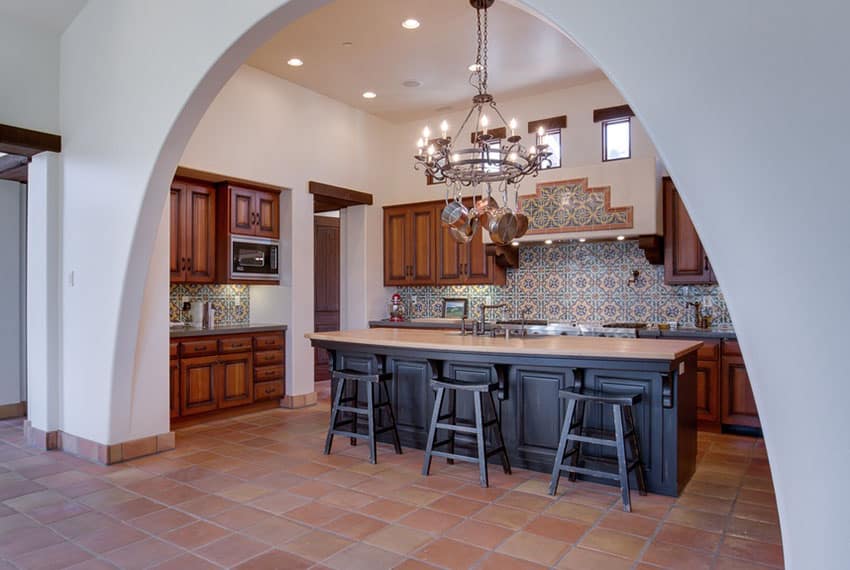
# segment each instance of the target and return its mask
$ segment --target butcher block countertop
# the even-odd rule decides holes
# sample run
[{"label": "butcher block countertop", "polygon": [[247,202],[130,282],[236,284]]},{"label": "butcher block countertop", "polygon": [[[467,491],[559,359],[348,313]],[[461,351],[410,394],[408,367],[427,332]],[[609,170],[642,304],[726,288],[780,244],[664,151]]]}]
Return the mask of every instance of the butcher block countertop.
[{"label": "butcher block countertop", "polygon": [[681,358],[701,347],[703,343],[698,341],[680,340],[567,336],[542,336],[506,339],[502,336],[497,337],[461,335],[456,331],[382,328],[308,333],[304,337],[313,341],[399,348],[477,353],[532,355],[555,357],[577,357],[628,360],[656,360],[673,361]]}]

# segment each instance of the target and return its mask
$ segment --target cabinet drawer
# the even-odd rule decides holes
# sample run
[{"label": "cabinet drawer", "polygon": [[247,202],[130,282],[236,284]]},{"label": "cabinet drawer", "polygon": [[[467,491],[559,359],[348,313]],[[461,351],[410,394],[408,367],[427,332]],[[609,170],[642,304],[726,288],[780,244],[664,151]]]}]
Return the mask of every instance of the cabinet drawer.
[{"label": "cabinet drawer", "polygon": [[703,345],[698,351],[698,360],[705,361],[715,361],[719,360],[720,354],[720,340],[702,339]]},{"label": "cabinet drawer", "polygon": [[246,352],[251,350],[252,346],[252,338],[249,336],[241,336],[237,337],[225,337],[220,340],[220,352],[225,353]]},{"label": "cabinet drawer", "polygon": [[265,366],[263,367],[255,368],[254,377],[255,382],[262,382],[276,380],[282,380],[284,375],[284,366]]},{"label": "cabinet drawer", "polygon": [[260,350],[276,348],[281,348],[283,345],[283,334],[270,334],[268,335],[261,335],[253,337],[254,343],[254,348]]},{"label": "cabinet drawer", "polygon": [[177,358],[178,354],[178,350],[179,344],[178,342],[171,342],[170,345],[170,350],[169,354],[170,358]]},{"label": "cabinet drawer", "polygon": [[270,350],[268,351],[257,351],[254,355],[254,364],[257,366],[262,366],[274,364],[278,364],[283,362],[283,350]]},{"label": "cabinet drawer", "polygon": [[283,394],[283,383],[280,381],[274,381],[270,382],[266,382],[256,383],[254,387],[254,400],[260,400],[281,397]]},{"label": "cabinet drawer", "polygon": [[213,339],[190,341],[181,343],[181,352],[182,356],[200,356],[217,354],[218,350],[218,340],[213,338]]},{"label": "cabinet drawer", "polygon": [[742,355],[738,341],[734,340],[726,340],[724,343],[724,355],[729,356],[740,356]]}]

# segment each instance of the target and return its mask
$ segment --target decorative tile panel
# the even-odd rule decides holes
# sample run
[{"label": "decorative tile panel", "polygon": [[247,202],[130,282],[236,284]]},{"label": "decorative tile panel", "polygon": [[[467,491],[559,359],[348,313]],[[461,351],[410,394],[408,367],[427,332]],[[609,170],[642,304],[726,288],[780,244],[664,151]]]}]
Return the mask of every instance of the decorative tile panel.
[{"label": "decorative tile panel", "polygon": [[249,324],[250,320],[250,302],[249,285],[228,285],[172,284],[170,288],[169,310],[171,322],[184,321],[191,319],[188,310],[184,315],[182,308],[183,298],[187,297],[190,302],[199,301],[210,301],[215,311],[215,325],[226,325]]},{"label": "decorative tile panel", "polygon": [[[504,317],[519,318],[526,309],[528,318],[571,321],[616,321],[661,322],[676,321],[682,324],[693,324],[693,308],[687,305],[688,301],[710,302],[715,324],[727,324],[731,322],[721,290],[716,286],[669,286],[664,284],[664,267],[650,265],[634,239],[621,242],[565,243],[542,245],[520,246],[520,269],[508,269],[506,286],[407,287],[399,289],[410,317],[417,318],[440,317],[443,297],[463,297],[469,299],[470,314],[477,317],[480,304],[508,303],[509,307]],[[637,282],[629,283],[633,270],[641,272]]]},{"label": "decorative tile panel", "polygon": [[587,178],[562,181],[538,183],[534,195],[519,196],[520,209],[529,217],[529,227],[528,234],[546,234],[598,230],[633,229],[633,206],[612,208],[610,201],[610,187],[589,188]]}]

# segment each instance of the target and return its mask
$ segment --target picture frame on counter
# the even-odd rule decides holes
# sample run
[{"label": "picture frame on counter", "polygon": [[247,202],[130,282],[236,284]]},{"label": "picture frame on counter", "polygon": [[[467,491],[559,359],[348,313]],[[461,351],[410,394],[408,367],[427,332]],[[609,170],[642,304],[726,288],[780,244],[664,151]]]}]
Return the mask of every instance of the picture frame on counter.
[{"label": "picture frame on counter", "polygon": [[468,299],[464,298],[443,298],[442,311],[442,318],[455,318],[459,319],[468,317]]}]

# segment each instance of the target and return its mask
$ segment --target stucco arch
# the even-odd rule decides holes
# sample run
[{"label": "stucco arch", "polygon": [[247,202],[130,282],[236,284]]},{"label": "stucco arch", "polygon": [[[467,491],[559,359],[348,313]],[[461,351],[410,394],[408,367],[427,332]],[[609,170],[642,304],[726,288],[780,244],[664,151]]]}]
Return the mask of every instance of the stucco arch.
[{"label": "stucco arch", "polygon": [[[836,112],[850,96],[850,79],[844,72],[850,41],[843,28],[850,9],[840,0],[788,3],[759,0],[748,2],[617,2],[605,5],[577,0],[521,0],[591,53],[636,111],[680,186],[723,284],[750,371],[771,458],[789,568],[839,568],[850,556],[848,510],[850,499],[842,490],[850,462],[845,405],[850,394],[843,359],[847,330],[824,324],[850,318],[850,305],[845,292],[850,272],[843,229],[850,208],[842,164],[849,118]],[[152,331],[141,310],[154,237],[172,172],[193,128],[221,85],[252,50],[298,15],[325,3],[321,0],[256,0],[210,7],[206,0],[128,4],[92,0],[63,37],[61,94],[65,201],[65,268],[77,271],[77,285],[63,287],[64,364],[64,430],[107,443],[140,435],[132,422],[133,387],[143,380],[138,375],[140,338],[161,339],[163,366],[167,332]],[[100,344],[75,336],[82,321],[104,332]],[[111,219],[94,229],[87,214],[94,208],[108,209]],[[90,258],[93,247],[111,257],[115,265],[107,269]],[[109,408],[108,418],[90,411]],[[799,41],[799,30],[813,31]]]}]

